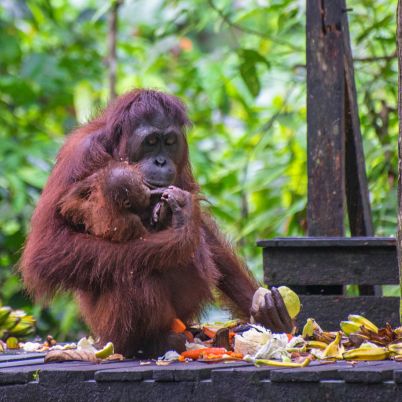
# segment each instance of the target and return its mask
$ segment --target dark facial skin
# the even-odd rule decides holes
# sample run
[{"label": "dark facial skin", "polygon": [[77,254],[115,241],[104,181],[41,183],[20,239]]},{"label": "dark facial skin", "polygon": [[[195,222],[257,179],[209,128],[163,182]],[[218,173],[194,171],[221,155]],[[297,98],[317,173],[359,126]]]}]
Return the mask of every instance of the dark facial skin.
[{"label": "dark facial skin", "polygon": [[146,185],[150,188],[165,188],[174,183],[176,178],[178,166],[182,163],[184,148],[184,142],[183,135],[179,127],[167,119],[163,113],[158,113],[150,119],[144,121],[134,128],[133,135],[130,136],[127,143],[127,151],[129,163],[137,163],[142,174]]}]

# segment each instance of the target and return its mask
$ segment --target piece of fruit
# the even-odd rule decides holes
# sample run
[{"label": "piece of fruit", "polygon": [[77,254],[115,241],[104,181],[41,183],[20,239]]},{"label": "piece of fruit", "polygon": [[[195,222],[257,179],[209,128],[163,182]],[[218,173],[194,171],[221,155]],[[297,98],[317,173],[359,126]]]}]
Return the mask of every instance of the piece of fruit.
[{"label": "piece of fruit", "polygon": [[294,291],[289,288],[285,286],[281,286],[277,289],[281,295],[283,299],[289,314],[292,319],[296,317],[299,313],[301,308],[301,305],[300,300],[298,296]]},{"label": "piece of fruit", "polygon": [[194,360],[201,358],[205,355],[210,355],[212,354],[222,356],[222,355],[227,353],[228,351],[224,348],[215,347],[212,347],[208,348],[204,348],[193,350],[188,350],[180,354],[185,358],[190,358]]},{"label": "piece of fruit", "polygon": [[366,361],[375,360],[386,360],[389,356],[389,352],[386,348],[382,347],[358,347],[360,348],[353,349],[343,353],[343,358],[346,360],[368,360]]},{"label": "piece of fruit", "polygon": [[340,323],[340,327],[343,332],[348,336],[351,334],[359,331],[361,327],[361,324],[358,323],[353,321],[341,321]]},{"label": "piece of fruit", "polygon": [[[299,314],[301,307],[300,300],[296,293],[289,288],[285,286],[280,286],[278,290],[282,297],[285,305],[290,317],[293,319]],[[260,286],[254,294],[252,301],[251,310],[258,311],[261,307],[265,305],[265,295],[271,291],[267,289]],[[250,323],[255,323],[254,319],[255,318],[251,317]]]},{"label": "piece of fruit", "polygon": [[178,318],[174,318],[171,325],[171,330],[176,333],[183,333],[186,329],[186,325]]},{"label": "piece of fruit", "polygon": [[114,346],[112,342],[108,342],[103,349],[100,350],[95,353],[95,355],[97,358],[104,359],[113,354],[114,354]]},{"label": "piece of fruit", "polygon": [[402,344],[400,341],[399,343],[393,344],[388,345],[388,350],[394,354],[399,355],[401,355],[402,353]]},{"label": "piece of fruit", "polygon": [[325,350],[328,346],[328,344],[324,342],[318,341],[312,340],[314,341],[307,341],[306,344],[307,349],[318,349]]},{"label": "piece of fruit", "polygon": [[377,326],[369,320],[366,318],[360,315],[349,315],[348,318],[348,320],[356,323],[362,326],[362,325],[368,329],[373,332],[378,333],[379,330]]},{"label": "piece of fruit", "polygon": [[342,355],[344,351],[344,347],[341,345],[342,333],[343,332],[338,332],[334,341],[331,342],[326,348],[323,353],[322,357],[328,359],[342,359]]},{"label": "piece of fruit", "polygon": [[0,325],[1,325],[6,321],[10,314],[11,314],[12,310],[11,308],[7,306],[4,306],[0,308]]},{"label": "piece of fruit", "polygon": [[20,318],[15,312],[12,312],[7,318],[1,327],[5,330],[10,330],[16,326],[21,320],[21,316]]},{"label": "piece of fruit", "polygon": [[6,344],[8,349],[19,349],[19,343],[17,338],[13,337],[9,337],[8,339],[7,337]]},{"label": "piece of fruit", "polygon": [[302,335],[303,338],[307,338],[314,337],[312,336],[316,333],[321,333],[323,332],[321,328],[316,322],[313,318],[308,318],[303,328]]},{"label": "piece of fruit", "polygon": [[261,365],[289,368],[302,368],[308,366],[311,361],[311,357],[307,357],[302,363],[287,362],[274,360],[262,359],[256,359],[254,362],[257,367]]}]

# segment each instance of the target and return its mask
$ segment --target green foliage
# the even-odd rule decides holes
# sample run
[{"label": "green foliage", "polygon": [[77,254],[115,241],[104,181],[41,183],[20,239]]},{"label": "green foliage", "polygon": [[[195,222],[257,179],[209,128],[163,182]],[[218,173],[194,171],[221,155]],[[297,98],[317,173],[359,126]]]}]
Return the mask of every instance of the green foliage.
[{"label": "green foliage", "polygon": [[[211,209],[230,238],[234,241],[256,275],[262,277],[260,250],[255,247],[256,238],[305,235],[306,177],[305,2],[286,0],[235,2],[227,0],[143,0],[133,1],[127,0],[121,10],[118,37],[118,93],[137,86],[156,87],[177,94],[186,102],[194,125],[188,133],[194,172],[211,204]],[[30,304],[13,269],[19,257],[33,209],[65,134],[92,115],[107,101],[106,63],[107,17],[110,1],[23,0],[9,1],[2,0],[0,7],[0,299],[14,308],[22,308],[37,315],[41,334],[50,332],[59,339],[75,336],[82,326],[76,319],[76,307],[67,296],[58,298],[49,310]],[[362,127],[376,235],[393,235],[395,231],[396,211],[397,65],[395,56],[395,20],[396,0],[350,0],[347,6],[354,9],[349,13]]]}]

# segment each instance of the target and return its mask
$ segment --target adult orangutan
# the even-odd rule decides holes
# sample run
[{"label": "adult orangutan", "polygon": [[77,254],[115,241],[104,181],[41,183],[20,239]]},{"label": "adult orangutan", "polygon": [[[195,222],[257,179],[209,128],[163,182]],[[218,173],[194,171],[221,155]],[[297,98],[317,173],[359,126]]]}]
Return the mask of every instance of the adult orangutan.
[{"label": "adult orangutan", "polygon": [[100,336],[101,342],[112,341],[117,352],[132,356],[140,350],[149,355],[161,353],[169,348],[182,349],[182,341],[170,332],[172,322],[176,317],[187,323],[199,315],[204,305],[212,299],[212,292],[215,287],[224,295],[238,316],[248,319],[251,314],[256,321],[276,331],[291,332],[292,323],[279,292],[273,288],[263,302],[251,309],[253,296],[259,285],[220,234],[213,220],[200,206],[199,187],[192,175],[185,132],[189,122],[184,106],[177,98],[154,90],[135,90],[118,98],[99,116],[70,135],[57,157],[57,161],[32,218],[31,229],[20,264],[24,282],[29,292],[38,300],[49,300],[58,291],[72,291],[76,294],[83,317],[95,335]]}]

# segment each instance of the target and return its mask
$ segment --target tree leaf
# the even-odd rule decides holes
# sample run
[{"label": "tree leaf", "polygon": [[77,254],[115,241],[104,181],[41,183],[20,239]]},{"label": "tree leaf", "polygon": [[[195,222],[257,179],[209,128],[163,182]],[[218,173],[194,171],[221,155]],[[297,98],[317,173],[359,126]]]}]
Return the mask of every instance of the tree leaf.
[{"label": "tree leaf", "polygon": [[256,66],[251,60],[246,59],[240,66],[239,70],[242,78],[247,87],[250,92],[254,97],[258,96],[259,92],[260,92],[261,86],[257,71]]}]

